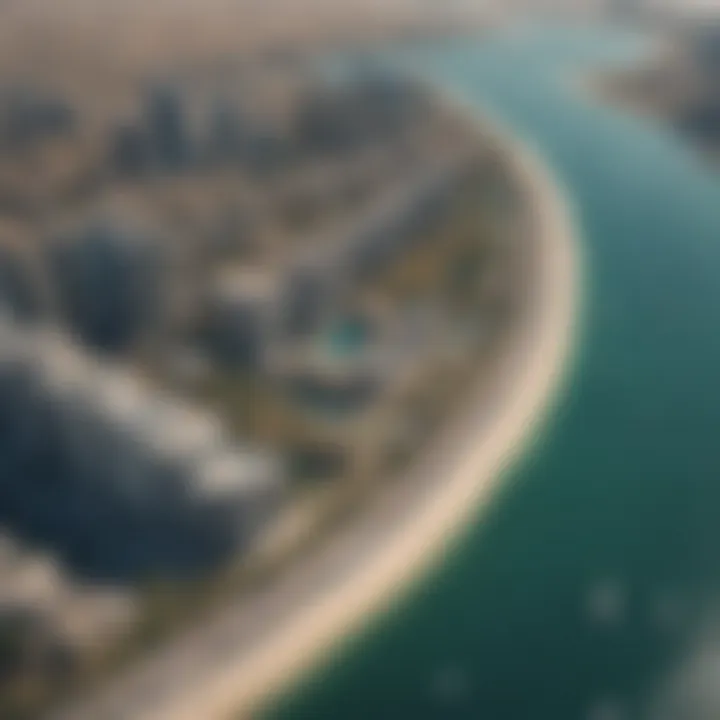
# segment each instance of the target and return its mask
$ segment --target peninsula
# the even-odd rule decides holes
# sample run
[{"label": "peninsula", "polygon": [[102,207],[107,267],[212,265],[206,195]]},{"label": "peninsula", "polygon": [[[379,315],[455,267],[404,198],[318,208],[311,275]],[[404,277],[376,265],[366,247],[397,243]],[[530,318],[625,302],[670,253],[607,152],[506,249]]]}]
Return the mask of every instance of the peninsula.
[{"label": "peninsula", "polygon": [[[571,346],[578,280],[572,225],[560,191],[530,151],[432,86],[373,59],[360,43],[343,53],[303,41],[232,52],[223,40],[183,54],[176,45],[149,56],[126,54],[119,29],[109,53],[129,62],[79,62],[94,46],[71,50],[63,30],[40,42],[55,60],[49,67],[10,42],[3,48],[18,61],[0,76],[0,713],[8,718],[197,720],[250,714],[418,576],[489,499],[506,466],[527,441],[556,392]],[[35,43],[48,31],[26,8],[10,5]]]}]

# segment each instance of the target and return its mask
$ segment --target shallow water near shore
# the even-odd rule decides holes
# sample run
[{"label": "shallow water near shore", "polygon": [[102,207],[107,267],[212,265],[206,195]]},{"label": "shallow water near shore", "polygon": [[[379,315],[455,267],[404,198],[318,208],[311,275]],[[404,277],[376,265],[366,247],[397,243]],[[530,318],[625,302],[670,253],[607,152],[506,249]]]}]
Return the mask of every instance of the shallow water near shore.
[{"label": "shallow water near shore", "polygon": [[406,599],[270,715],[289,718],[476,718],[511,720],[597,720],[642,717],[645,700],[659,691],[664,671],[678,660],[702,610],[717,607],[720,576],[720,442],[720,336],[716,320],[720,299],[720,179],[678,140],[658,125],[603,105],[580,93],[570,79],[600,64],[627,58],[639,39],[616,31],[545,27],[482,41],[461,41],[402,51],[397,60],[432,78],[470,104],[486,107],[539,150],[565,186],[581,220],[586,282],[581,347],[567,390],[541,437],[507,479],[502,494],[442,566]]}]

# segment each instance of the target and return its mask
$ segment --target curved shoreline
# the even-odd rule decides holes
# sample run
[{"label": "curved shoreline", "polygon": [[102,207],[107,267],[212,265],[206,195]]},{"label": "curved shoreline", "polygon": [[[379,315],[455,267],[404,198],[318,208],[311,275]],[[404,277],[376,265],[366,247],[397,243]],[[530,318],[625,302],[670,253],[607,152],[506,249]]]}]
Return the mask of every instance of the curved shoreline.
[{"label": "curved shoreline", "polygon": [[[258,689],[244,688],[235,712],[250,714],[261,698],[284,687],[322,660],[319,654],[333,650],[330,646],[357,631],[366,616],[382,610],[405,594],[436,562],[458,535],[485,509],[506,467],[524,453],[543,419],[552,411],[565,372],[571,362],[579,304],[581,265],[576,239],[577,225],[560,185],[529,145],[512,137],[484,113],[481,122],[488,135],[497,138],[518,180],[530,197],[536,222],[539,266],[535,302],[528,298],[529,311],[517,331],[525,341],[516,344],[514,358],[505,358],[508,368],[503,379],[515,384],[487,431],[452,470],[451,480],[425,500],[414,523],[397,531],[396,543],[357,572],[354,578],[294,623],[293,632],[266,649],[251,670],[249,683]],[[530,337],[534,321],[537,338]]]},{"label": "curved shoreline", "polygon": [[578,297],[580,266],[571,214],[557,182],[529,148],[508,135],[476,108],[471,109],[486,135],[497,139],[527,202],[533,230],[528,239],[534,254],[530,289],[500,368],[488,398],[487,377],[469,392],[472,402],[456,417],[451,418],[426,458],[422,456],[379,507],[372,507],[313,558],[309,558],[270,594],[236,601],[209,625],[182,639],[135,673],[110,688],[98,702],[85,703],[58,717],[79,720],[114,718],[166,720],[189,720],[250,716],[272,696],[312,669],[342,640],[360,629],[369,615],[386,608],[427,572],[464,528],[484,510],[507,465],[521,454],[550,410],[571,355]]}]

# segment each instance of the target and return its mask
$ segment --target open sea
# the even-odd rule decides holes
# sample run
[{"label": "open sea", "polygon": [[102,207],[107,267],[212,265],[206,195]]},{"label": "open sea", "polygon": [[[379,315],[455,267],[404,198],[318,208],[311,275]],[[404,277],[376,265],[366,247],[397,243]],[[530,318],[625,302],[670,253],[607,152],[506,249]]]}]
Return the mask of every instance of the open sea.
[{"label": "open sea", "polygon": [[578,215],[585,276],[579,347],[562,395],[541,436],[510,471],[489,512],[467,529],[443,563],[385,614],[370,621],[364,634],[345,643],[326,663],[267,712],[268,717],[296,720],[410,720],[465,718],[484,720],[602,720],[720,718],[720,690],[705,686],[709,715],[681,715],[700,695],[683,696],[713,660],[720,667],[720,466],[720,175],[661,123],[605,105],[582,88],[582,78],[596,68],[630,59],[643,47],[642,39],[614,28],[541,27],[517,29],[495,37],[402,47],[388,58],[450,89],[468,103],[489,110],[540,153],[563,186]]}]

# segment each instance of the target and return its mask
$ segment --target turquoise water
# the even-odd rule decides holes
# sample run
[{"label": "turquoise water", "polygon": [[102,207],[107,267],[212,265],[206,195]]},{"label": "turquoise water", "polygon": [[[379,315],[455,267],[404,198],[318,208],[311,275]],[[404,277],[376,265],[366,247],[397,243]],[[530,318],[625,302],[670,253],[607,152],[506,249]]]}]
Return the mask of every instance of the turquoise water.
[{"label": "turquoise water", "polygon": [[366,347],[369,339],[368,334],[368,328],[366,324],[359,320],[351,319],[345,319],[330,328],[326,338],[326,342],[328,350],[331,354],[340,357],[351,357],[355,355]]},{"label": "turquoise water", "polygon": [[517,133],[534,143],[566,187],[581,220],[587,278],[580,351],[565,393],[541,440],[511,473],[492,510],[472,527],[441,567],[361,637],[348,645],[277,710],[277,717],[322,719],[467,718],[494,720],[612,720],[643,717],[642,704],[656,693],[664,673],[680,656],[701,613],[720,606],[720,253],[720,181],[681,142],[657,125],[587,99],[574,84],[583,69],[628,53],[636,41],[617,32],[545,28],[491,40],[418,48],[400,58],[471,102],[489,107]]}]

